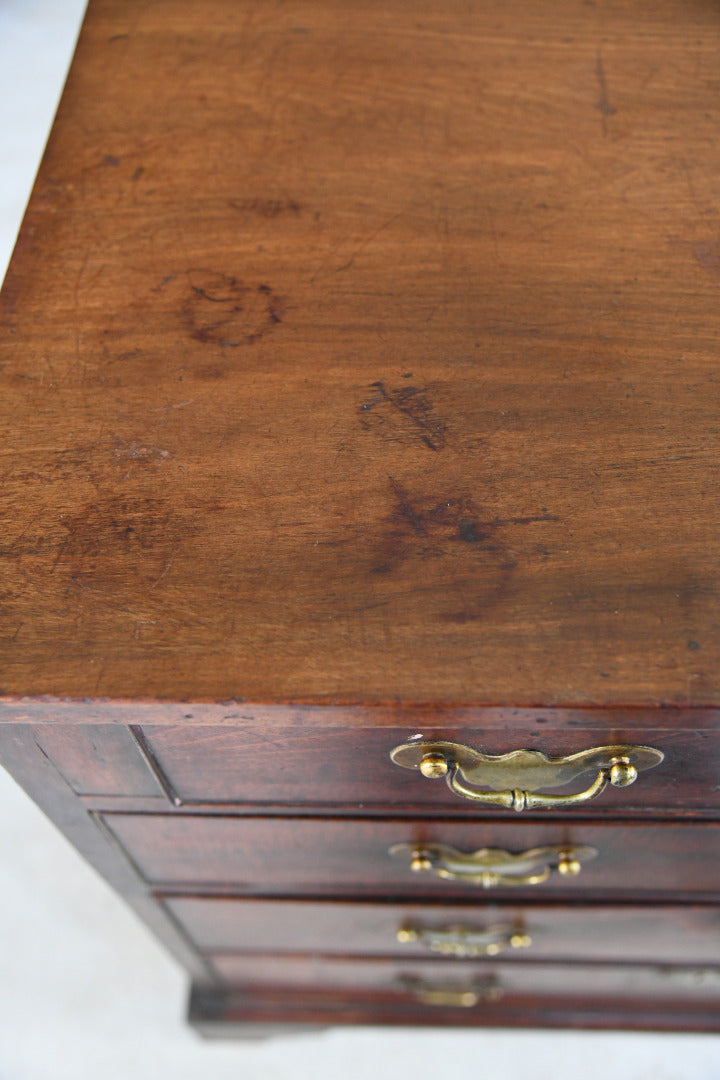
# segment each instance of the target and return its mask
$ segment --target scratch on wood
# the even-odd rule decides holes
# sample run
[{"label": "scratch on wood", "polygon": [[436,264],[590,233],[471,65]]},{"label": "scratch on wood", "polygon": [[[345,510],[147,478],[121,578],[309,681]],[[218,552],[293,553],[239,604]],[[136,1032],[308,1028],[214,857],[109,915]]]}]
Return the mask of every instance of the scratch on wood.
[{"label": "scratch on wood", "polygon": [[151,585],[151,588],[156,588],[165,578],[169,572],[174,560],[176,552],[177,551],[173,550],[166,561],[166,562],[159,575]]},{"label": "scratch on wood", "polygon": [[493,524],[501,526],[511,524],[528,524],[544,522],[556,522],[560,520],[558,516],[547,513],[546,514],[520,517],[515,517],[504,519],[495,519]]},{"label": "scratch on wood", "polygon": [[607,133],[607,117],[614,115],[617,111],[610,103],[608,93],[607,81],[602,58],[600,50],[598,50],[596,60],[596,73],[600,94],[597,105],[602,115],[602,120],[603,134]]},{"label": "scratch on wood", "polygon": [[148,409],[148,412],[153,413],[157,413],[184,408],[193,403],[197,399],[194,397],[177,403],[168,404],[163,406],[155,407]]},{"label": "scratch on wood", "polygon": [[[176,278],[176,275],[173,271],[164,277],[159,283],[159,284],[151,289],[151,293],[155,293],[159,292],[164,288]],[[132,178],[135,179],[135,176]],[[137,175],[137,169],[136,172]]]},{"label": "scratch on wood", "polygon": [[393,477],[388,477],[392,489],[396,496],[401,513],[411,526],[414,532],[418,535],[426,536],[427,532],[421,517],[414,509],[407,493]]},{"label": "scratch on wood", "polygon": [[[406,211],[401,210],[391,216],[363,239],[359,241],[345,261],[332,269],[332,274],[338,274],[352,267],[356,258],[360,254],[383,232],[397,221]],[[328,264],[338,249],[339,244],[323,261],[320,267],[310,277],[310,283],[314,283],[317,278],[326,271]]]},{"label": "scratch on wood", "polygon": [[114,450],[114,455],[119,458],[123,458],[133,460],[140,462],[158,462],[172,457],[170,451],[154,446],[149,447],[143,446],[135,442],[128,443],[116,443]]},{"label": "scratch on wood", "polygon": [[[105,666],[101,665],[96,678],[95,684],[95,688],[94,692],[96,696],[99,694],[100,687],[105,673]],[[90,662],[93,663],[92,659]]]}]

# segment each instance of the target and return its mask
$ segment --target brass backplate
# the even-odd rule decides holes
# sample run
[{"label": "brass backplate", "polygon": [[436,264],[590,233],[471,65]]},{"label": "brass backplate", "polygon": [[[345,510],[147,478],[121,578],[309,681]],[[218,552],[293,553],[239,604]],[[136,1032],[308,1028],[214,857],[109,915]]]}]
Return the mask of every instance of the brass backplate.
[{"label": "brass backplate", "polygon": [[619,744],[592,748],[561,757],[550,757],[536,750],[520,749],[500,755],[488,755],[461,744],[439,740],[419,740],[398,746],[391,751],[390,757],[395,764],[410,769],[419,769],[423,758],[430,754],[441,755],[449,765],[455,764],[468,782],[495,790],[518,789],[534,791],[565,786],[584,773],[610,770],[614,762],[620,760],[627,761],[640,771],[655,767],[663,761],[664,753],[651,747]]}]

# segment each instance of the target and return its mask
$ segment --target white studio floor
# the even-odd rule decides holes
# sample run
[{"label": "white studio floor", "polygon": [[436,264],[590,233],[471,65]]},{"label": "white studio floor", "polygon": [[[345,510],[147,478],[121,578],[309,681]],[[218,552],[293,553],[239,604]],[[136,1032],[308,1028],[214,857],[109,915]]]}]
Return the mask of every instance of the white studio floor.
[{"label": "white studio floor", "polygon": [[[437,1080],[448,1075],[481,1077],[485,1080],[607,1080],[718,1080],[720,1076],[720,1037],[481,1031],[461,1032],[365,1029],[344,1029],[254,1043],[204,1043],[184,1025],[186,985],[183,973],[8,777],[0,770],[0,975],[0,1080],[154,1080],[168,1074],[183,1080],[325,1080],[340,1074],[344,1080]],[[0,277],[4,272],[61,87],[84,4],[79,0],[0,0]]]}]

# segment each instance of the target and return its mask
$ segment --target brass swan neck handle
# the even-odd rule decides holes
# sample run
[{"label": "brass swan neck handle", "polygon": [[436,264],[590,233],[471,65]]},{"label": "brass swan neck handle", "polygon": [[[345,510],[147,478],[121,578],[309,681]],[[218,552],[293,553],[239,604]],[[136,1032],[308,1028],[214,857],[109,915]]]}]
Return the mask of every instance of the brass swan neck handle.
[{"label": "brass swan neck handle", "polygon": [[572,845],[549,845],[516,853],[494,848],[485,848],[472,852],[463,852],[449,845],[438,843],[415,844],[399,843],[389,849],[390,856],[407,861],[412,872],[429,872],[446,881],[485,888],[504,887],[526,887],[541,884],[549,879],[553,870],[564,876],[577,876],[581,871],[583,863],[597,857],[597,849],[588,846]]},{"label": "brass swan neck handle", "polygon": [[[650,747],[619,744],[592,748],[562,757],[553,758],[534,750],[520,749],[501,755],[488,755],[461,744],[438,740],[419,740],[395,747],[390,755],[395,764],[418,771],[428,779],[445,778],[447,785],[456,795],[483,805],[521,811],[529,809],[561,809],[586,803],[598,796],[607,786],[624,787],[634,783],[640,771],[655,767],[665,758],[662,752]],[[597,773],[590,785],[580,792],[569,794],[542,794],[537,789],[564,786],[587,771]]]},{"label": "brass swan neck handle", "polygon": [[504,991],[495,976],[478,977],[466,983],[456,984],[430,983],[413,976],[401,976],[398,982],[399,989],[409,993],[421,1004],[438,1007],[463,1008],[472,1007],[482,1003],[492,1003],[500,1000]]},{"label": "brass swan neck handle", "polygon": [[531,937],[522,927],[506,923],[481,927],[456,924],[448,925],[437,928],[406,922],[397,931],[396,938],[399,943],[424,948],[434,953],[461,958],[493,957],[507,950],[528,948],[532,943]]}]

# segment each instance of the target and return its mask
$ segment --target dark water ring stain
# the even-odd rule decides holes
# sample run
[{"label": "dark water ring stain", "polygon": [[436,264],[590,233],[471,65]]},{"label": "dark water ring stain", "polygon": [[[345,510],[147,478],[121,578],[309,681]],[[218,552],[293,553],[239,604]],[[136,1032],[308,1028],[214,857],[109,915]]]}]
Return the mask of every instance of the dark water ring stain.
[{"label": "dark water ring stain", "polygon": [[202,343],[230,349],[252,344],[266,335],[282,322],[285,315],[285,305],[268,284],[249,285],[226,273],[200,269],[187,271],[189,293],[182,305],[181,316],[192,337]]},{"label": "dark water ring stain", "polygon": [[446,581],[445,608],[438,616],[441,621],[460,625],[482,619],[490,609],[508,596],[518,561],[518,547],[522,550],[525,543],[517,532],[518,527],[555,522],[557,517],[548,513],[502,518],[481,511],[468,492],[457,492],[443,498],[436,493],[408,489],[394,477],[387,477],[392,494],[392,509],[386,520],[381,542],[376,550],[371,574],[437,581],[439,590]]}]

